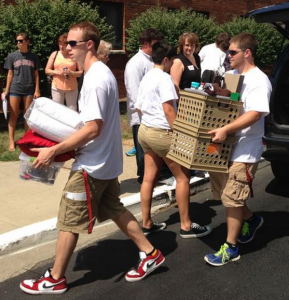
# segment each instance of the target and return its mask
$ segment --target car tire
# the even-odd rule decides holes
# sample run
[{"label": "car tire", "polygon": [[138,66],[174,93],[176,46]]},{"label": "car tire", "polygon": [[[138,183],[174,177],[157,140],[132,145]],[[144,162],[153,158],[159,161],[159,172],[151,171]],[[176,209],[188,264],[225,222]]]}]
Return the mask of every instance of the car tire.
[{"label": "car tire", "polygon": [[271,161],[271,168],[273,173],[275,177],[278,181],[288,181],[288,174],[289,164],[288,162],[280,161]]}]

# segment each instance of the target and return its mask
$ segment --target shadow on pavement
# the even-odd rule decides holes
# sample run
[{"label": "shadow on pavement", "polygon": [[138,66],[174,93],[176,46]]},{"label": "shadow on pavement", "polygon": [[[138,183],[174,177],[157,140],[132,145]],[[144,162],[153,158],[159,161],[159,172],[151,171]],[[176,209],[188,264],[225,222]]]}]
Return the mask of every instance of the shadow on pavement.
[{"label": "shadow on pavement", "polygon": [[[216,211],[207,205],[203,203],[190,202],[190,216],[192,221],[201,225],[204,226],[212,223],[212,219],[216,216]],[[179,214],[178,209],[176,212],[171,214],[168,219],[168,220],[164,221],[169,225],[175,224],[180,222]],[[175,208],[177,208],[177,205],[175,205]]]},{"label": "shadow on pavement", "polygon": [[208,206],[217,206],[222,205],[222,201],[220,200],[208,199],[210,200],[205,201],[204,204]]},{"label": "shadow on pavement", "polygon": [[[80,278],[68,284],[70,289],[78,286],[82,286],[100,280],[104,280],[116,277],[114,282],[118,282],[124,279],[126,272],[136,265],[139,257],[137,248],[131,240],[107,239],[98,242],[78,252],[76,258],[73,271],[88,271]],[[176,236],[175,232],[163,231],[149,236],[149,240],[153,244],[155,248],[161,248],[162,253],[166,256],[175,251],[177,247]],[[155,274],[165,272],[169,270],[166,266],[162,266],[152,273]]]},{"label": "shadow on pavement", "polygon": [[265,190],[267,193],[275,195],[284,197],[289,198],[289,189],[288,182],[280,181],[274,178],[267,186]]},{"label": "shadow on pavement", "polygon": [[[263,226],[257,231],[253,241],[249,243],[245,244],[239,244],[240,253],[242,256],[253,252],[258,251],[264,248],[271,242],[278,239],[289,236],[289,212],[279,211],[272,212],[264,211],[256,211],[256,213],[263,217],[264,221]],[[208,245],[211,249],[215,249],[212,252],[219,250],[221,245],[226,241],[227,227],[226,223],[223,223],[218,226],[214,228],[212,234],[208,235],[208,239],[202,239],[202,241]]]}]

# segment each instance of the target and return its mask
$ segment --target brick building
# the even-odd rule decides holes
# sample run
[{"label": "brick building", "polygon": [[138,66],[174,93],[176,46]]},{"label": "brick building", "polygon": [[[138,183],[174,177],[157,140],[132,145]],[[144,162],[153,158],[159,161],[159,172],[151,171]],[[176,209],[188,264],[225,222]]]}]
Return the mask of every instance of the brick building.
[{"label": "brick building", "polygon": [[[80,2],[90,3],[90,2],[99,7],[100,16],[105,16],[109,24],[113,25],[116,35],[116,42],[114,46],[114,50],[111,56],[108,65],[112,70],[118,81],[119,87],[120,99],[124,98],[126,94],[123,79],[123,73],[128,57],[125,51],[125,30],[129,25],[129,21],[152,6],[156,5],[157,1],[155,0],[101,0],[96,1],[92,0],[80,0]],[[205,0],[201,1],[197,0],[159,0],[160,5],[172,9],[178,9],[182,7],[191,9],[204,14],[210,17],[214,17],[216,21],[220,23],[229,21],[236,16],[241,16],[251,10],[266,6],[286,2],[283,0],[236,0],[232,2],[231,0]],[[13,1],[6,0],[5,3],[13,3]]]},{"label": "brick building", "polygon": [[[109,23],[113,25],[115,29],[117,37],[117,41],[114,49],[119,48],[112,54],[108,64],[117,78],[119,85],[120,98],[124,98],[126,94],[123,79],[123,73],[125,65],[128,59],[125,49],[125,30],[129,25],[129,21],[152,6],[156,5],[157,1],[155,0],[149,0],[145,1],[141,0],[108,0],[110,1],[102,0],[92,2],[100,8],[100,14],[106,17]],[[236,16],[241,16],[251,10],[266,6],[286,2],[283,0],[236,0],[233,2],[230,0],[206,0],[202,1],[196,0],[159,0],[160,5],[172,9],[178,9],[182,7],[189,8],[202,13],[210,17],[214,17],[217,22],[221,23],[229,21]],[[90,1],[81,1],[84,2],[91,2]]]}]

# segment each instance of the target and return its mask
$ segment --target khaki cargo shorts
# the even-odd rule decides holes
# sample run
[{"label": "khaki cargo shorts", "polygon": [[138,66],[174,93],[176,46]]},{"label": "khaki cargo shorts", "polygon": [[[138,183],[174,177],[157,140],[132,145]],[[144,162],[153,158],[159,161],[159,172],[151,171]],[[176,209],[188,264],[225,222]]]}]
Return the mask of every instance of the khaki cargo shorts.
[{"label": "khaki cargo shorts", "polygon": [[87,233],[89,229],[93,227],[95,221],[102,222],[108,219],[112,219],[122,214],[126,211],[119,197],[119,187],[118,178],[107,180],[96,179],[88,175],[88,181],[90,193],[91,205],[91,213],[89,214],[88,204],[83,174],[82,170],[71,172],[67,183],[63,191],[59,209],[57,227],[59,230],[77,233]]},{"label": "khaki cargo shorts", "polygon": [[138,133],[138,140],[144,152],[147,152],[151,150],[159,156],[162,157],[166,157],[166,156],[169,151],[171,143],[172,135],[172,130],[158,129],[159,128],[148,127],[143,124],[141,124]]},{"label": "khaki cargo shorts", "polygon": [[220,174],[220,176],[227,176],[228,180],[223,190],[222,197],[221,197],[224,207],[240,207],[244,206],[244,202],[248,200],[251,192],[246,173],[246,164],[248,169],[248,172],[252,181],[254,177],[259,163],[246,163],[248,164],[237,162],[231,162],[229,168],[229,174]]}]

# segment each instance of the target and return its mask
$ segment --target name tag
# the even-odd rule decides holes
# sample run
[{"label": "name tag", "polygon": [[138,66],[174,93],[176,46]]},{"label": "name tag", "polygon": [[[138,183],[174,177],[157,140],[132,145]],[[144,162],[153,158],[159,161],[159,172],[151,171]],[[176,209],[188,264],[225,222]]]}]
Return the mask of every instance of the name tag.
[{"label": "name tag", "polygon": [[188,66],[188,68],[191,72],[191,70],[195,70],[195,67],[193,65],[189,65],[191,66]]}]

